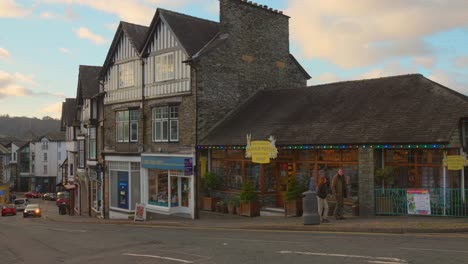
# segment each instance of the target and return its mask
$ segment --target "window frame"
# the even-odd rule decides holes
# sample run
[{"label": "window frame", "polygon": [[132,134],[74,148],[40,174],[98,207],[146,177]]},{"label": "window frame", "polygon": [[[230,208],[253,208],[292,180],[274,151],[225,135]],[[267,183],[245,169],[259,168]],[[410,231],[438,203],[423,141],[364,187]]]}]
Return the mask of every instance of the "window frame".
[{"label": "window frame", "polygon": [[97,147],[96,136],[97,131],[96,127],[89,127],[88,130],[88,159],[91,160],[96,160],[97,158]]},{"label": "window frame", "polygon": [[[180,138],[180,130],[179,109],[179,105],[165,105],[163,106],[156,106],[152,108],[152,142],[179,142]],[[173,133],[172,126],[175,123],[175,133]],[[158,138],[158,131],[160,136]]]},{"label": "window frame", "polygon": [[44,152],[43,155],[43,161],[46,162],[48,161],[48,157],[47,152]]},{"label": "window frame", "polygon": [[79,141],[78,139],[78,168],[83,169],[81,168],[85,168],[85,158],[86,160],[85,153],[85,141],[84,139],[80,139]]},{"label": "window frame", "polygon": [[131,62],[121,63],[123,64],[118,64],[118,89],[131,87],[135,85],[134,63],[132,60]]},{"label": "window frame", "polygon": [[[139,138],[138,133],[139,127],[138,129],[139,109],[127,109],[129,110],[115,111],[116,119],[115,123],[116,133],[116,143],[137,143]],[[134,134],[137,138],[132,138]],[[123,117],[119,116],[123,114]],[[123,135],[120,134],[123,133]]]},{"label": "window frame", "polygon": [[[158,82],[162,82],[172,80],[176,79],[175,78],[175,53],[173,52],[170,52],[155,56],[155,81]],[[171,62],[169,62],[169,57],[172,57]]]}]

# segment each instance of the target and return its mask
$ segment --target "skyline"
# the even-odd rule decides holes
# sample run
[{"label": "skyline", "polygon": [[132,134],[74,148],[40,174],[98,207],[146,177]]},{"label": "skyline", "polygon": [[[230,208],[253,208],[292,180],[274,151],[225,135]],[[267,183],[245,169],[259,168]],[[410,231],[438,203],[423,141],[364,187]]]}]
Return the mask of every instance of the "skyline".
[{"label": "skyline", "polygon": [[[290,17],[290,45],[292,53],[312,77],[308,84],[313,85],[334,82],[383,77],[394,75],[419,73],[432,80],[468,96],[468,16],[468,10],[463,1],[456,0],[446,4],[436,0],[419,3],[362,0],[346,3],[336,0],[326,1],[277,0],[255,2],[280,10]],[[132,23],[148,26],[157,7],[219,22],[218,0],[129,0],[125,1],[111,0],[105,2],[88,0],[1,0],[0,5],[0,92],[0,115],[38,117],[49,116],[60,118],[62,102],[67,98],[75,98],[79,65],[89,65],[102,66],[116,29],[120,20]]]}]

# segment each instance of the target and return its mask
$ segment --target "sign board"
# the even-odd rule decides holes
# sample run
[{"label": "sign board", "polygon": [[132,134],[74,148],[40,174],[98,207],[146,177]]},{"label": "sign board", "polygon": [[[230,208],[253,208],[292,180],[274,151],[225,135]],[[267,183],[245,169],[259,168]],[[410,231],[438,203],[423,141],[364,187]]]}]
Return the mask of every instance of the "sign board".
[{"label": "sign board", "polygon": [[464,156],[458,155],[449,155],[444,159],[444,163],[448,168],[448,170],[458,170],[456,171],[462,170],[465,165],[466,160],[465,160]]},{"label": "sign board", "polygon": [[143,204],[136,203],[135,209],[134,220],[135,221],[139,220],[140,221],[145,221],[146,219],[146,206],[147,205]]},{"label": "sign board", "polygon": [[173,170],[185,170],[185,165],[188,159],[193,164],[192,158],[190,157],[167,156],[142,156],[141,159],[141,166],[144,168],[150,169]]},{"label": "sign board", "polygon": [[276,139],[271,135],[268,141],[251,141],[251,135],[247,135],[247,143],[245,155],[246,158],[252,158],[252,162],[255,163],[266,164],[270,163],[270,159],[274,159],[278,157],[277,156],[278,152],[275,143]]},{"label": "sign board", "polygon": [[193,165],[192,158],[188,158],[184,159],[184,175],[187,176],[192,176],[193,174]]},{"label": "sign board", "polygon": [[427,189],[407,189],[407,204],[408,214],[411,215],[431,215],[430,197],[429,190]]}]

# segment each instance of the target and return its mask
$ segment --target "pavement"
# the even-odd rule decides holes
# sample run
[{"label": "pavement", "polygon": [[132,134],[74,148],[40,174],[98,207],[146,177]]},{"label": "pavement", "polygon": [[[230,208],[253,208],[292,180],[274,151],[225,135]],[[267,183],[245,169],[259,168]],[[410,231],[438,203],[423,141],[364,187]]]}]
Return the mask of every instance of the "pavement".
[{"label": "pavement", "polygon": [[111,224],[122,225],[149,226],[169,227],[211,229],[231,229],[254,230],[297,231],[305,231],[371,233],[393,233],[397,234],[412,233],[468,233],[468,218],[437,217],[433,216],[386,216],[364,217],[348,217],[344,220],[336,220],[330,216],[330,222],[317,225],[305,225],[302,217],[267,216],[253,217],[246,217],[235,215],[204,211],[200,211],[200,215],[199,219],[193,220],[174,216],[158,215],[144,221],[123,220],[111,219],[102,219],[76,215],[74,216],[58,214],[58,209],[53,201],[40,201],[43,211],[43,218],[50,221],[73,223]]}]

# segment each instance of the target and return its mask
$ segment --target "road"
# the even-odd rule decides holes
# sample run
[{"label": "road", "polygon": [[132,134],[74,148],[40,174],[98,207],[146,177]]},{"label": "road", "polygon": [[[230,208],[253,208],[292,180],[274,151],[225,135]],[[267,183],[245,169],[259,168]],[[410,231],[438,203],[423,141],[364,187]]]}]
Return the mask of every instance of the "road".
[{"label": "road", "polygon": [[23,219],[20,213],[16,216],[0,217],[0,264],[19,263],[84,263],[88,264],[97,263],[173,263],[322,263],[375,263],[379,264],[416,263],[468,263],[468,234],[424,234],[393,235],[349,233],[292,232],[212,229],[138,226],[126,225],[107,225],[84,223],[62,223],[49,221],[45,219]]}]

